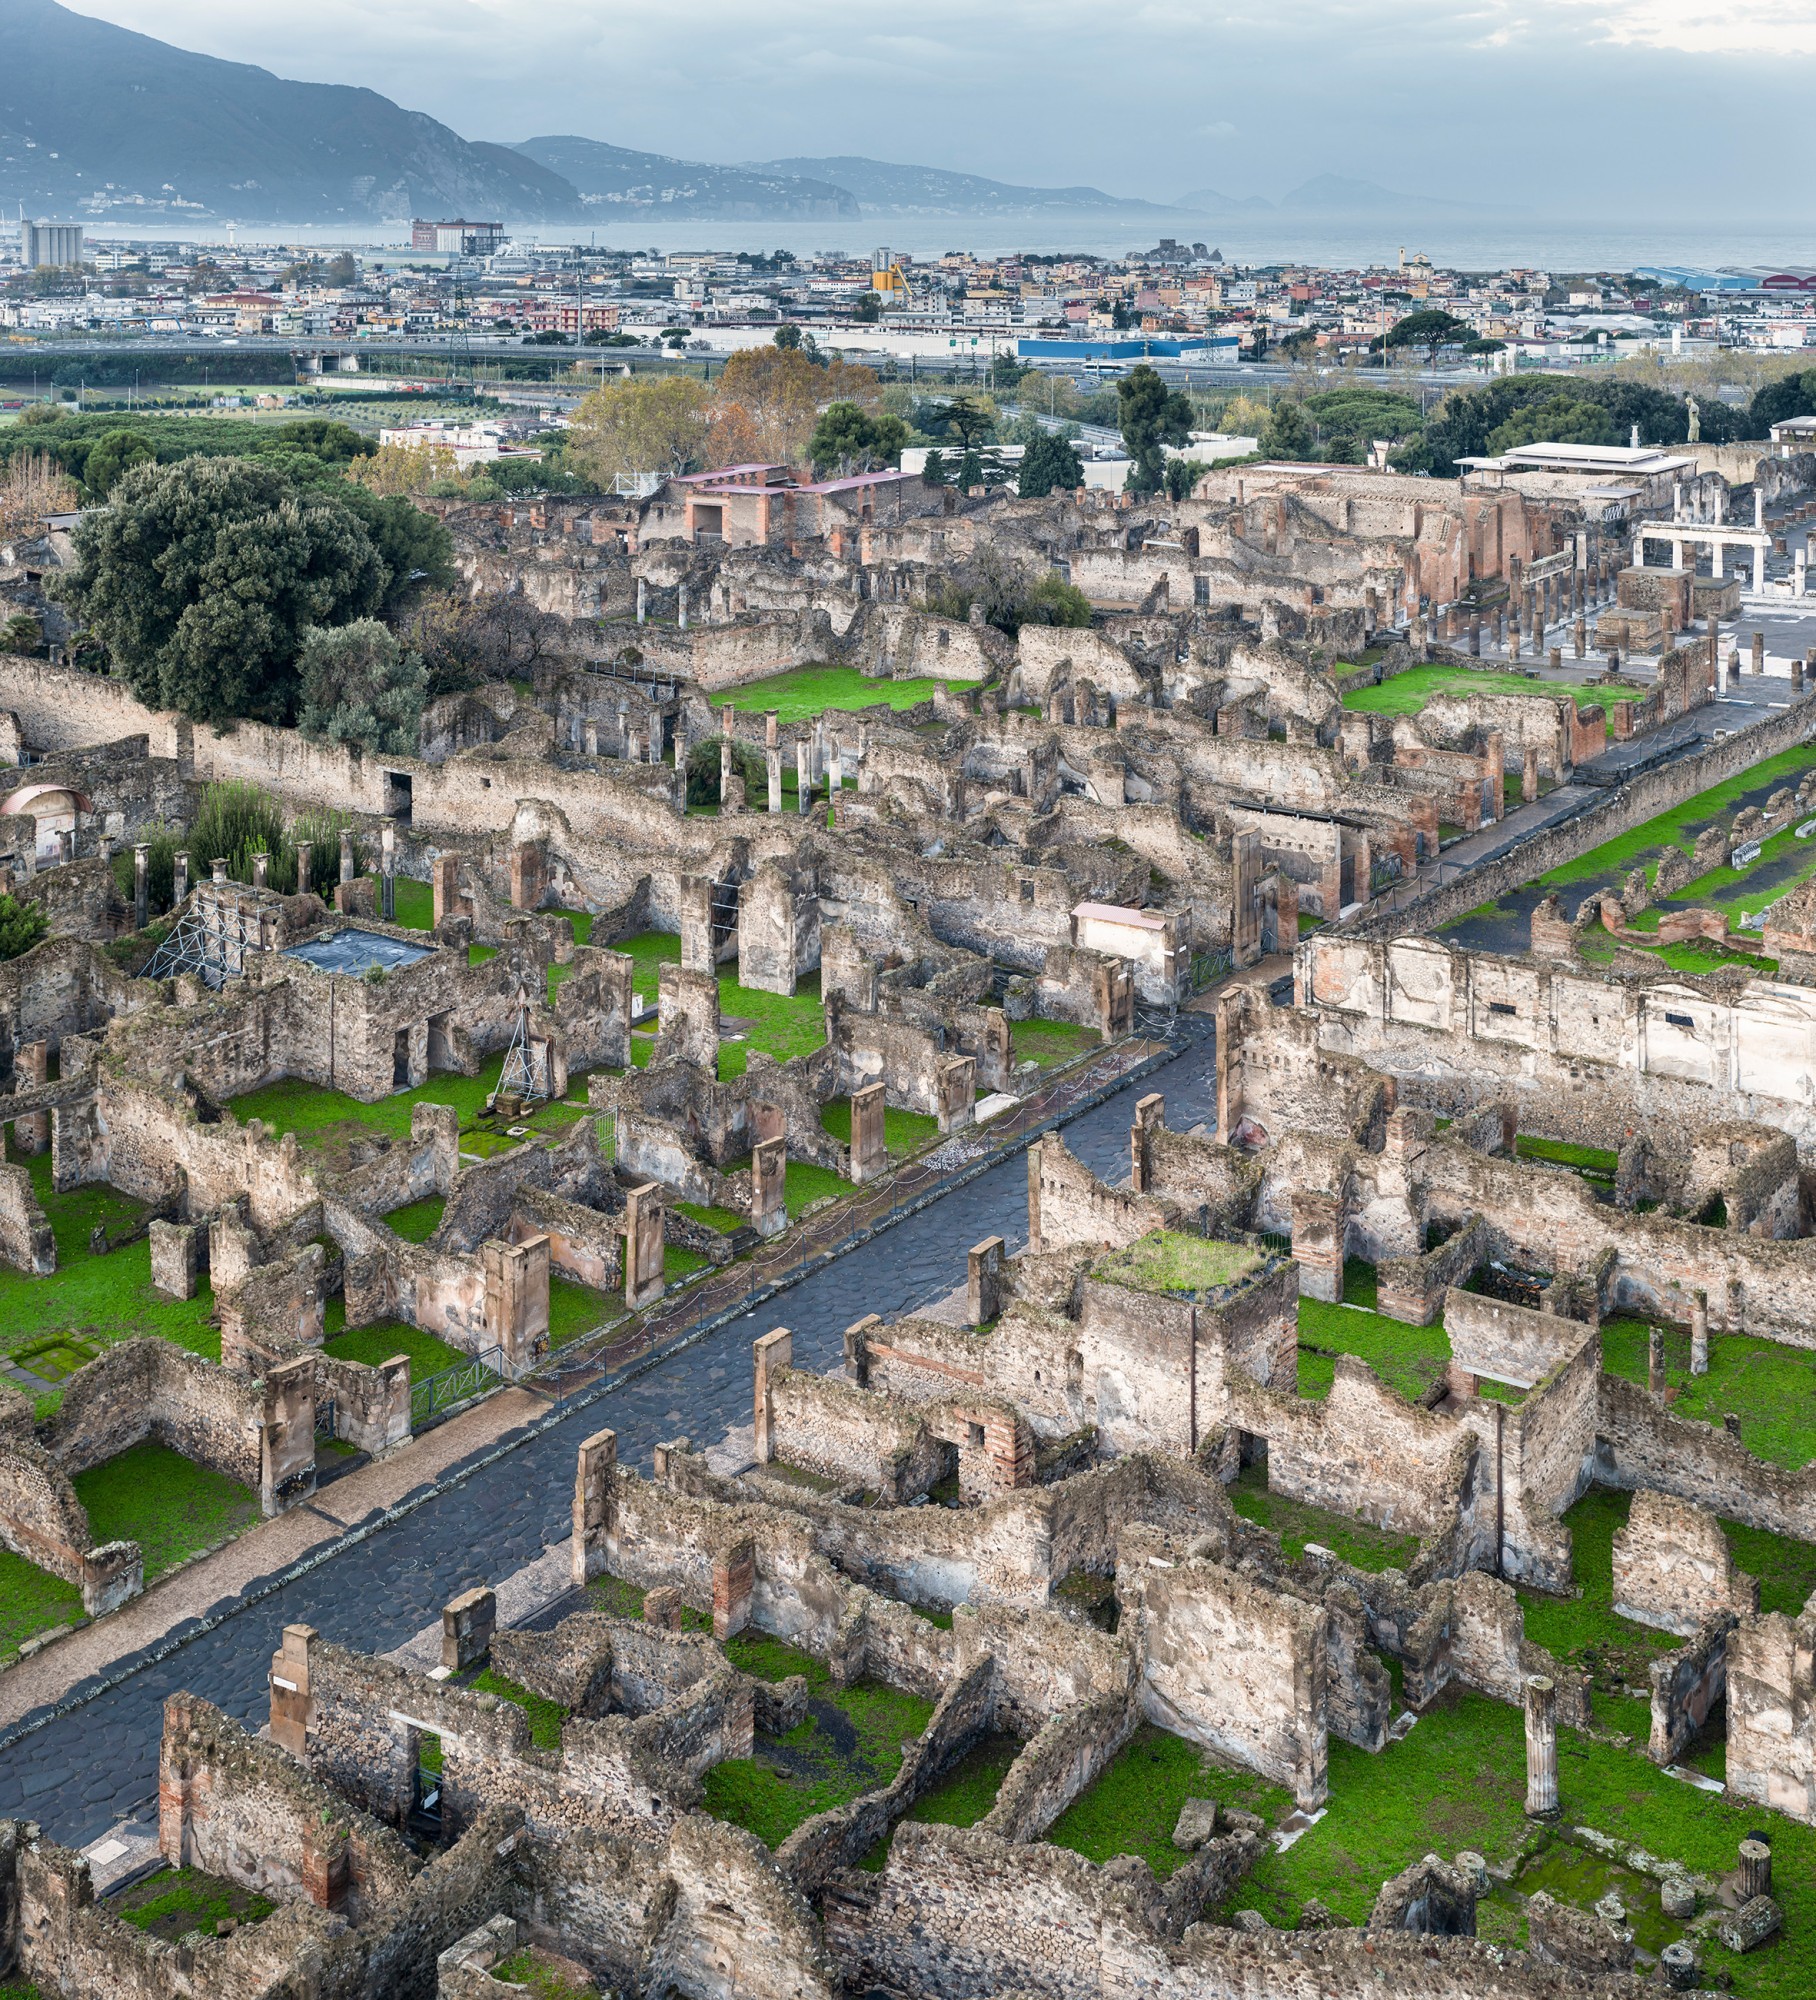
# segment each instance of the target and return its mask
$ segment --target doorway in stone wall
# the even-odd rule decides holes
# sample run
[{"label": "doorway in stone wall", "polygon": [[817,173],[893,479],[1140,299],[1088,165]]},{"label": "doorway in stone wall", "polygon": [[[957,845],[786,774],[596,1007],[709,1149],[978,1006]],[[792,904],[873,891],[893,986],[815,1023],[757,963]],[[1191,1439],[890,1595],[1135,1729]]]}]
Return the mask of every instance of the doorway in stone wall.
[{"label": "doorway in stone wall", "polygon": [[410,1032],[406,1027],[396,1031],[394,1038],[393,1073],[393,1089],[405,1089],[411,1086],[410,1051]]}]

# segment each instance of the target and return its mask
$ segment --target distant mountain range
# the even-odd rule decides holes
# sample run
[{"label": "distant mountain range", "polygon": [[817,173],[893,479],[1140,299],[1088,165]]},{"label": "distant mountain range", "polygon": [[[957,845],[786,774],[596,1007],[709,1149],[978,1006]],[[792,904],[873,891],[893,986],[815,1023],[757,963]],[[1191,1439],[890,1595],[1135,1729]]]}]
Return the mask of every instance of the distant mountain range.
[{"label": "distant mountain range", "polygon": [[1277,205],[1259,196],[1231,197],[1213,188],[1199,188],[1180,196],[1177,207],[1211,216],[1249,217],[1280,212],[1301,215],[1385,217],[1483,212],[1478,205],[1391,190],[1376,183],[1326,173],[1308,180],[1283,195]]},{"label": "distant mountain range", "polygon": [[[438,121],[363,88],[284,81],[263,69],[188,52],[43,0],[0,0],[0,206],[116,227],[243,223],[394,224],[416,215],[552,224],[686,217],[695,219],[1094,216],[1140,224],[1277,212],[1262,198],[1235,199],[1204,187],[1171,206],[1113,196],[1091,186],[1028,187],[930,167],[835,155],[723,166],[687,161],[576,136],[544,136],[509,145],[469,141]],[[1463,206],[1324,174],[1283,196],[1279,211],[1374,216],[1460,210]]]},{"label": "distant mountain range", "polygon": [[745,167],[711,165],[626,149],[583,137],[557,136],[527,139],[512,149],[570,183],[586,212],[606,221],[618,212],[656,209],[722,217],[856,217],[860,212],[859,200],[845,188],[805,174],[802,162]]},{"label": "distant mountain range", "polygon": [[1131,218],[1167,216],[1171,209],[1144,201],[1115,197],[1089,186],[1046,188],[1007,184],[972,175],[919,166],[889,163],[853,156],[791,158],[767,162],[751,171],[816,177],[850,192],[866,213],[881,215],[937,215],[970,216],[1025,215],[1046,212],[1119,214]]},{"label": "distant mountain range", "polygon": [[566,180],[512,149],[469,142],[439,122],[366,89],[285,81],[262,69],[187,52],[42,0],[0,0],[0,204],[93,221],[236,219],[368,223],[421,213],[534,221],[567,219],[580,213],[579,197]]}]

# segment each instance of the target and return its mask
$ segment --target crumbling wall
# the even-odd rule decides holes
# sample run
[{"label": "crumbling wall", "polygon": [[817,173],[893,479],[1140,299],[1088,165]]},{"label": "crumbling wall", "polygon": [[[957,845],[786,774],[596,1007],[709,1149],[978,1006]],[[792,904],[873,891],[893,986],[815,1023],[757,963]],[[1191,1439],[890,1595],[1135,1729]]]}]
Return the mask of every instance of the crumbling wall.
[{"label": "crumbling wall", "polygon": [[1776,1612],[1745,1620],[1726,1640],[1727,1743],[1726,1782],[1730,1795],[1772,1807],[1806,1824],[1816,1824],[1816,1617],[1807,1606],[1797,1619]]},{"label": "crumbling wall", "polygon": [[1199,1557],[1157,1560],[1152,1538],[1136,1532],[1125,1537],[1127,1556],[1117,1569],[1123,1617],[1136,1619],[1144,1665],[1143,1704],[1148,1715],[1171,1730],[1288,1787],[1303,1811],[1323,1806],[1327,1795],[1327,1631],[1324,1610],[1279,1593],[1217,1561]]},{"label": "crumbling wall", "polygon": [[1735,1568],[1719,1519],[1695,1504],[1644,1487],[1635,1493],[1628,1520],[1613,1538],[1613,1608],[1618,1615],[1686,1637],[1696,1634],[1709,1618],[1725,1613],[1748,1617],[1758,1611],[1758,1582]]}]

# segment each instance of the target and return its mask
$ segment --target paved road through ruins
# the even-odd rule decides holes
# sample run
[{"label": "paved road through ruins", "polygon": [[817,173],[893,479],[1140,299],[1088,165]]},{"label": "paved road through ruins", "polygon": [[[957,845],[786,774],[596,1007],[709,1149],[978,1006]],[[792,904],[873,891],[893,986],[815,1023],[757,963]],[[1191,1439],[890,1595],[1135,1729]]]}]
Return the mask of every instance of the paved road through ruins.
[{"label": "paved road through ruins", "polygon": [[[1018,1251],[1026,1241],[1026,1154],[1016,1154],[743,1318],[655,1365],[386,1527],[115,1686],[26,1736],[0,1757],[0,1814],[36,1819],[56,1840],[79,1848],[155,1799],[163,1701],[176,1690],[193,1690],[255,1728],[265,1719],[267,1666],[286,1623],[309,1622],[329,1639],[373,1653],[398,1645],[432,1620],[451,1597],[476,1584],[496,1583],[568,1534],[577,1444],[598,1428],[616,1428],[625,1460],[646,1467],[653,1444],[682,1433],[706,1444],[750,1416],[752,1339],[778,1325],[794,1329],[797,1365],[825,1369],[841,1356],[843,1329],[868,1310],[890,1318],[930,1303],[964,1280],[967,1248],[996,1232]],[[1091,1169],[1115,1182],[1127,1181],[1129,1127],[1135,1098],[1157,1089],[1167,1095],[1168,1123],[1179,1131],[1215,1119],[1215,1045],[1207,1038],[1065,1127],[1066,1142]]]}]

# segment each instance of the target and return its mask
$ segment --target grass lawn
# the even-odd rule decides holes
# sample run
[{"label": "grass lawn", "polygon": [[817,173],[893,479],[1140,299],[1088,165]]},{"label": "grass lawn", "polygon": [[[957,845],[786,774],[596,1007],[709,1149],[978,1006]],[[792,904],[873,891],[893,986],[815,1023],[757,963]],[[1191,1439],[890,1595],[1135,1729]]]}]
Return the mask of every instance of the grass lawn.
[{"label": "grass lawn", "polygon": [[219,1329],[207,1323],[213,1310],[212,1294],[205,1278],[192,1301],[170,1301],[151,1286],[149,1241],[144,1238],[98,1257],[88,1252],[89,1233],[99,1222],[117,1233],[143,1215],[143,1206],[105,1185],[84,1186],[60,1195],[51,1189],[51,1161],[49,1153],[14,1160],[29,1167],[35,1194],[52,1226],[57,1243],[58,1271],[42,1278],[0,1266],[0,1349],[10,1352],[72,1333],[94,1348],[138,1335],[156,1335],[216,1362],[220,1357]]},{"label": "grass lawn", "polygon": [[187,1558],[231,1538],[258,1519],[257,1494],[233,1479],[191,1461],[164,1445],[147,1440],[75,1477],[72,1484],[88,1514],[94,1544],[133,1539],[141,1544],[147,1584]]},{"label": "grass lawn", "polygon": [[1294,1558],[1303,1554],[1306,1542],[1315,1541],[1359,1569],[1377,1573],[1392,1568],[1406,1570],[1419,1550],[1419,1536],[1387,1532],[1355,1518],[1269,1492],[1265,1463],[1259,1462],[1245,1468],[1227,1489],[1237,1514],[1280,1535],[1285,1552]]},{"label": "grass lawn", "polygon": [[[803,977],[794,996],[780,996],[740,986],[735,961],[719,969],[721,1025],[746,1038],[739,1042],[721,1041],[718,1066],[719,1079],[729,1081],[744,1073],[749,1049],[759,1049],[781,1061],[812,1052],[826,1040],[818,971]],[[633,989],[640,1000],[656,1002],[660,965],[680,962],[680,940],[676,935],[648,932],[614,942],[609,948],[633,958]],[[634,1058],[641,1056],[638,1067],[648,1062],[648,1051],[633,1049]]]},{"label": "grass lawn", "polygon": [[1030,1019],[1011,1023],[1010,1028],[1013,1061],[1017,1064],[1032,1060],[1044,1069],[1061,1065],[1101,1045],[1102,1037],[1099,1030],[1066,1023]]},{"label": "grass lawn", "polygon": [[344,1328],[345,1302],[338,1296],[326,1301],[324,1351],[336,1358],[376,1367],[399,1353],[409,1358],[412,1384],[464,1362],[470,1357],[431,1333],[399,1321],[382,1321],[353,1329]]},{"label": "grass lawn", "polygon": [[534,1946],[525,1946],[493,1965],[491,1977],[507,1987],[525,1990],[536,2000],[597,2000],[598,1990],[590,1981],[575,1982],[571,1961],[562,1960]]},{"label": "grass lawn", "polygon": [[[1785,751],[1752,767],[1538,878],[1545,888],[1606,877],[1612,879],[1644,860],[1649,880],[1668,845],[1692,852],[1698,830],[1735,811],[1739,801],[1748,794],[1763,796],[1780,785],[1795,786],[1816,761],[1816,751],[1806,746]],[[1796,842],[1793,828],[1767,842],[1755,870],[1785,853],[1807,854],[1808,865],[1795,876],[1774,883],[1772,895],[1782,894],[1816,863],[1811,842]],[[1725,903],[1722,891],[1742,882],[1744,875],[1720,868],[1690,885],[1674,900]]]},{"label": "grass lawn", "polygon": [[[916,1150],[938,1134],[938,1121],[934,1117],[886,1106],[884,1114],[885,1143],[888,1154],[893,1157],[903,1156]],[[841,1097],[829,1101],[822,1107],[821,1124],[827,1133],[849,1146],[851,1135],[851,1110],[849,1097]]]},{"label": "grass lawn", "polygon": [[888,680],[869,678],[850,666],[809,664],[731,689],[713,700],[715,707],[732,706],[744,712],[778,711],[781,726],[812,718],[829,709],[852,710],[883,705],[898,712],[928,700],[943,687],[975,685],[928,677]]},{"label": "grass lawn", "polygon": [[469,1684],[471,1691],[489,1693],[522,1707],[529,1718],[532,1744],[543,1751],[560,1749],[562,1725],[571,1712],[563,1705],[529,1691],[514,1681],[488,1667],[478,1674]]},{"label": "grass lawn", "polygon": [[440,1224],[446,1203],[446,1196],[433,1195],[391,1211],[385,1218],[388,1227],[401,1239],[419,1245],[425,1243]]},{"label": "grass lawn", "polygon": [[[1300,1394],[1328,1393],[1330,1357],[1347,1352],[1367,1362],[1387,1385],[1412,1402],[1420,1400],[1445,1373],[1450,1357],[1449,1339],[1441,1324],[1421,1327],[1349,1304],[1331,1304],[1301,1297],[1298,1310],[1301,1357]],[[1310,1379],[1322,1387],[1308,1388],[1307,1361],[1321,1361],[1325,1366],[1310,1370]]]},{"label": "grass lawn", "polygon": [[111,1915],[172,1944],[193,1929],[212,1935],[221,1921],[231,1918],[242,1924],[258,1923],[277,1907],[271,1900],[223,1879],[187,1867],[159,1869],[103,1903]]},{"label": "grass lawn", "polygon": [[395,923],[402,927],[426,931],[433,930],[433,892],[431,884],[398,877],[395,882]]},{"label": "grass lawn", "polygon": [[781,1737],[758,1733],[752,1758],[725,1760],[705,1774],[705,1809],[716,1817],[747,1827],[773,1848],[810,1817],[888,1783],[901,1767],[903,1741],[923,1733],[935,1704],[867,1679],[836,1690],[824,1664],[772,1637],[746,1632],[724,1648],[734,1667],[774,1683],[799,1672],[809,1681],[808,1718]]},{"label": "grass lawn", "polygon": [[622,1315],[624,1310],[621,1299],[557,1274],[552,1274],[550,1284],[550,1346],[558,1350]]},{"label": "grass lawn", "polygon": [[1225,1767],[1188,1741],[1150,1724],[1142,1726],[1099,1776],[1058,1818],[1043,1838],[1100,1864],[1127,1853],[1142,1857],[1158,1879],[1168,1879],[1191,1855],[1173,1844],[1172,1833],[1187,1798],[1212,1798],[1225,1807],[1250,1811],[1275,1824],[1292,1809],[1291,1795],[1252,1772]]},{"label": "grass lawn", "polygon": [[[1373,1755],[1332,1737],[1329,1745],[1330,1811],[1284,1854],[1266,1851],[1253,1874],[1235,1888],[1222,1915],[1253,1906],[1277,1925],[1292,1927],[1306,1901],[1316,1896],[1349,1923],[1365,1923],[1381,1882],[1430,1851],[1449,1857],[1467,1846],[1494,1863],[1509,1861],[1526,1840],[1524,1725],[1520,1709],[1454,1686],[1439,1697],[1404,1739]],[[1667,1776],[1643,1757],[1560,1729],[1558,1738],[1562,1819],[1715,1876],[1732,1871],[1737,1843],[1753,1826],[1770,1828],[1774,1856],[1774,1895],[1785,1909],[1785,1935],[1758,1951],[1739,1958],[1711,1942],[1704,1952],[1705,1973],[1727,1971],[1741,2000],[1801,2000],[1816,1989],[1816,1831],[1754,1804],[1728,1801]]]},{"label": "grass lawn", "polygon": [[735,965],[721,968],[719,977],[722,1035],[728,1028],[745,1036],[744,1042],[721,1041],[718,1060],[719,1080],[730,1081],[746,1072],[748,1051],[757,1048],[783,1062],[816,1050],[826,1039],[818,970],[801,978],[792,997],[746,989],[737,982]]},{"label": "grass lawn", "polygon": [[1157,1230],[1100,1259],[1092,1268],[1092,1277],[1141,1291],[1198,1292],[1232,1284],[1252,1272],[1260,1262],[1260,1254],[1251,1247],[1167,1230]]},{"label": "grass lawn", "polygon": [[1573,1570],[1580,1595],[1566,1600],[1516,1586],[1524,1612],[1526,1636],[1562,1659],[1590,1670],[1596,1722],[1626,1731],[1643,1741],[1649,1729],[1649,1701],[1625,1693],[1626,1688],[1645,1689],[1650,1661],[1683,1645],[1681,1638],[1615,1615],[1612,1608],[1612,1538],[1628,1519],[1632,1494],[1594,1487],[1561,1517],[1572,1536]]},{"label": "grass lawn", "polygon": [[[1799,1469],[1816,1456],[1816,1354],[1747,1335],[1710,1333],[1708,1374],[1698,1377],[1689,1372],[1689,1330],[1663,1322],[1667,1385],[1672,1415],[1717,1426],[1729,1412],[1739,1416],[1742,1442],[1756,1456],[1789,1470]],[[1643,1385],[1648,1375],[1648,1321],[1623,1317],[1602,1323],[1603,1370]]]},{"label": "grass lawn", "polygon": [[664,1250],[664,1274],[666,1283],[672,1285],[708,1267],[709,1261],[704,1255],[673,1243],[666,1243]]},{"label": "grass lawn", "polygon": [[1521,1159],[1567,1166],[1590,1178],[1612,1180],[1618,1171],[1618,1156],[1613,1150],[1519,1134],[1515,1142],[1515,1153]]},{"label": "grass lawn", "polygon": [[1613,700],[1634,698],[1632,689],[1615,690],[1528,679],[1518,674],[1436,663],[1414,667],[1377,685],[1361,687],[1340,698],[1346,709],[1393,715],[1416,715],[1436,696],[1476,693],[1531,696],[1573,696],[1580,710],[1604,710]]},{"label": "grass lawn", "polygon": [[[1005,1733],[989,1732],[920,1797],[904,1818],[922,1823],[970,1827],[986,1816],[993,1806],[1003,1780],[1024,1745],[1016,1738]],[[859,1865],[869,1872],[880,1871],[888,1856],[893,1832],[881,1839]]]},{"label": "grass lawn", "polygon": [[[286,1078],[233,1099],[230,1109],[242,1124],[256,1118],[275,1133],[294,1132],[301,1147],[319,1153],[333,1169],[353,1163],[352,1146],[374,1135],[387,1136],[396,1144],[408,1144],[413,1108],[420,1103],[451,1105],[459,1118],[461,1151],[486,1158],[522,1142],[509,1136],[502,1118],[485,1119],[484,1102],[497,1088],[504,1060],[502,1052],[489,1060],[475,1077],[440,1072],[420,1086],[368,1103],[298,1078]],[[568,1098],[540,1104],[515,1122],[546,1138],[558,1138],[587,1113],[585,1076],[570,1076]]]},{"label": "grass lawn", "polygon": [[653,1004],[657,997],[659,967],[665,963],[680,964],[680,940],[678,935],[660,932],[647,932],[616,940],[603,948],[631,957],[634,963],[633,988],[637,998]]},{"label": "grass lawn", "polygon": [[676,1201],[673,1205],[676,1210],[704,1226],[715,1230],[722,1234],[731,1234],[744,1225],[747,1219],[733,1211],[714,1205]]},{"label": "grass lawn", "polygon": [[76,1621],[85,1615],[78,1586],[61,1581],[10,1550],[0,1550],[0,1657],[12,1658],[22,1643],[39,1632]]}]

